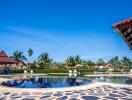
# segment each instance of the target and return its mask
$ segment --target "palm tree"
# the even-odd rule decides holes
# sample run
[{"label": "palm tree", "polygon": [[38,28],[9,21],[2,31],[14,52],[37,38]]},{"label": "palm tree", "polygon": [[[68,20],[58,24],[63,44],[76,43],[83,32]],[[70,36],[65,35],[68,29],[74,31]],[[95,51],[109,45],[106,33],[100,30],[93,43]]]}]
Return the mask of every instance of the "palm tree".
[{"label": "palm tree", "polygon": [[30,47],[27,52],[29,56],[30,60],[30,63],[29,63],[31,67],[31,56],[33,55],[33,51]]},{"label": "palm tree", "polygon": [[41,56],[38,57],[38,62],[39,66],[45,68],[50,67],[51,64],[53,60],[49,58],[49,54],[47,53],[43,53],[39,55]]},{"label": "palm tree", "polygon": [[97,65],[104,65],[105,63],[103,59],[101,57],[99,60],[98,58]]},{"label": "palm tree", "polygon": [[116,56],[112,58],[107,62],[111,64],[115,67],[115,69],[119,70],[121,66],[121,62],[118,57],[119,56]]},{"label": "palm tree", "polygon": [[37,68],[37,63],[38,62],[34,61],[30,64],[30,68],[34,68],[33,69]]},{"label": "palm tree", "polygon": [[81,64],[82,61],[81,60],[79,55],[78,54],[75,58],[75,63],[77,64]]},{"label": "palm tree", "polygon": [[61,62],[56,62],[56,61],[52,63],[52,68],[59,68],[63,69],[65,66],[65,64]]},{"label": "palm tree", "polygon": [[19,62],[22,61],[23,63],[23,60],[27,60],[28,59],[24,56],[23,52],[21,52],[17,50],[18,51],[14,51],[12,58],[13,58]]},{"label": "palm tree", "polygon": [[88,68],[90,68],[95,66],[95,63],[91,60],[83,60],[82,62],[84,65],[85,66]]},{"label": "palm tree", "polygon": [[129,58],[125,57],[123,57],[121,61],[122,65],[125,66],[130,67],[132,64],[131,60]]},{"label": "palm tree", "polygon": [[70,66],[74,68],[76,64],[75,58],[71,56],[67,58],[65,63],[66,63],[67,66]]}]

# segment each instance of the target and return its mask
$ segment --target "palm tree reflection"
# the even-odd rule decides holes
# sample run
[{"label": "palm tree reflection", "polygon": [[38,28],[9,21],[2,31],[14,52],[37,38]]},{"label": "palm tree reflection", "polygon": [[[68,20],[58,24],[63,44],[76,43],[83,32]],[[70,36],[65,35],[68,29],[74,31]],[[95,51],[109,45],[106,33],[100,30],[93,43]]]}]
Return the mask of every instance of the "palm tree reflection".
[{"label": "palm tree reflection", "polygon": [[9,86],[13,86],[21,88],[44,88],[59,87],[63,87],[72,86],[76,86],[81,85],[85,83],[89,83],[89,82],[88,80],[84,80],[77,78],[57,78],[59,77],[55,78],[51,78],[45,77],[46,78],[41,77],[43,78],[39,77],[33,77],[31,78],[30,76],[30,78],[18,80],[10,81],[6,83],[9,83],[5,85]]}]

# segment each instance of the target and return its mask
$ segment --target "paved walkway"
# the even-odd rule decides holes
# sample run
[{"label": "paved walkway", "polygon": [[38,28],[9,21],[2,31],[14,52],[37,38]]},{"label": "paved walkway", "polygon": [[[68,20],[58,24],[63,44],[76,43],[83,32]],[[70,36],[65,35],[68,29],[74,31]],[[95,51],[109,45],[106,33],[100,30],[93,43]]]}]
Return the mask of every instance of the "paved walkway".
[{"label": "paved walkway", "polygon": [[[87,85],[80,86],[67,88],[53,88],[47,89],[49,88],[41,89],[32,89],[12,88],[0,86],[0,100],[132,100],[132,85],[115,84],[109,83],[105,83],[98,82],[94,83]],[[6,81],[9,79],[3,78],[0,79],[2,81]]]},{"label": "paved walkway", "polygon": [[69,91],[65,91],[59,92],[61,91],[49,92],[20,92],[21,91],[15,92],[6,91],[1,91],[0,89],[0,100],[132,100],[132,88],[116,87],[109,86],[107,85],[102,85],[104,86],[99,86],[94,88],[88,89],[75,90]]}]

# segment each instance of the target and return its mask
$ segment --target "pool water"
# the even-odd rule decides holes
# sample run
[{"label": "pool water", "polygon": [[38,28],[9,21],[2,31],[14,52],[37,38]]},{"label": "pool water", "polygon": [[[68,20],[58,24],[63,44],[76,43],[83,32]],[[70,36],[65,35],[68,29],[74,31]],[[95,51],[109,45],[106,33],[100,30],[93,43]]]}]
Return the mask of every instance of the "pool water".
[{"label": "pool water", "polygon": [[132,78],[126,77],[76,77],[60,76],[29,76],[25,78],[18,78],[17,80],[13,80],[1,83],[1,85],[9,86],[10,87],[25,88],[54,88],[69,87],[78,86],[88,84],[92,84],[94,82],[105,82],[110,83],[123,84],[127,84],[132,85]]},{"label": "pool water", "polygon": [[19,80],[14,80],[5,82],[7,83],[3,82],[2,85],[5,85],[11,87],[26,88],[50,88],[65,87],[78,86],[88,84],[90,84],[92,81],[86,79],[78,78],[62,77],[64,78],[57,76],[59,77],[55,77],[51,76],[53,77],[49,77],[43,76],[44,77],[40,76],[42,77],[29,77],[25,79]]},{"label": "pool water", "polygon": [[104,82],[109,83],[122,84],[132,85],[132,78],[128,77],[87,77],[88,80],[91,80],[97,82]]}]

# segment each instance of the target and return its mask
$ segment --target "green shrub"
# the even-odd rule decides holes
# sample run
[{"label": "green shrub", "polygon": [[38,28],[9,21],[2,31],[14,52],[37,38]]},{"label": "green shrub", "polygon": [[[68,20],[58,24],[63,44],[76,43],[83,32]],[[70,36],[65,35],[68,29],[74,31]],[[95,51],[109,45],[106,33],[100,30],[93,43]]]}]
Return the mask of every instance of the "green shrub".
[{"label": "green shrub", "polygon": [[68,73],[68,70],[66,69],[35,69],[34,72],[37,73]]},{"label": "green shrub", "polygon": [[111,72],[121,72],[121,70],[114,70]]},{"label": "green shrub", "polygon": [[12,73],[24,73],[24,69],[14,69],[13,68]]},{"label": "green shrub", "polygon": [[[14,69],[13,68],[12,73],[24,73],[24,70],[28,70],[26,71],[31,72],[29,71],[32,70],[36,73],[67,73],[70,71],[67,69],[30,69],[30,70],[28,69]],[[94,70],[86,69],[77,69],[77,72],[80,72],[82,74],[91,74],[95,71]]]},{"label": "green shrub", "polygon": [[77,72],[80,72],[82,74],[93,74],[94,72],[94,70],[88,69],[77,69]]}]

